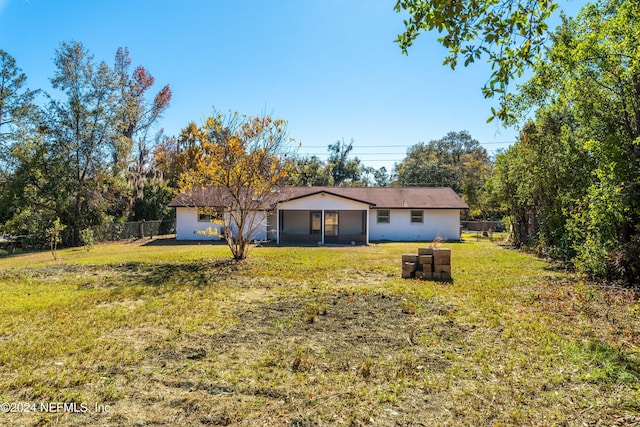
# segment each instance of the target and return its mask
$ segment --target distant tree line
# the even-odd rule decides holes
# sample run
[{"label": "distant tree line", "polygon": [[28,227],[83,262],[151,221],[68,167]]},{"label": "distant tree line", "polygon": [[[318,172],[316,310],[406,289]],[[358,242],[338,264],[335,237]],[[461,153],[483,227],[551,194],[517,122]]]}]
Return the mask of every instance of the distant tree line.
[{"label": "distant tree line", "polygon": [[26,78],[8,53],[0,51],[1,70],[0,91],[0,221],[5,231],[15,234],[43,234],[57,219],[71,231],[70,243],[78,245],[80,231],[89,226],[126,218],[151,217],[160,218],[166,214],[166,208],[158,210],[155,199],[162,199],[163,204],[172,192],[160,179],[152,161],[150,148],[154,140],[153,130],[162,114],[169,106],[172,94],[168,85],[153,94],[149,93],[155,81],[143,66],[132,68],[128,49],[118,49],[112,67],[103,61],[98,63],[80,42],[61,43],[54,56],[55,71],[50,80],[54,94],[29,90],[26,86]]},{"label": "distant tree line", "polygon": [[[212,134],[207,124],[188,123],[177,136],[165,136],[159,126],[163,114],[170,105],[172,93],[168,84],[154,91],[155,79],[144,66],[134,66],[127,48],[117,48],[112,65],[96,60],[83,44],[74,41],[61,44],[54,54],[55,69],[49,91],[28,89],[26,76],[7,52],[0,52],[0,232],[13,235],[36,235],[46,243],[51,225],[59,223],[66,232],[66,244],[81,244],[82,230],[101,225],[127,221],[164,219],[172,214],[167,205],[179,190],[181,177],[197,168],[210,146]],[[474,204],[477,197],[477,175],[470,181],[474,164],[487,168],[490,163],[486,153],[468,133],[450,134],[441,141],[427,144],[431,149],[423,162],[418,161],[426,144],[419,144],[408,152],[407,159],[398,165],[396,174],[364,165],[358,157],[352,155],[354,141],[339,140],[327,146],[328,154],[326,161],[315,156],[303,157],[292,151],[282,160],[287,162],[287,176],[283,183],[289,185],[355,186],[434,185],[452,186]]]},{"label": "distant tree line", "polygon": [[[411,13],[398,40],[405,53],[421,31],[446,28],[445,37],[439,40],[451,53],[444,61],[453,67],[461,57],[467,65],[486,54],[497,67],[484,91],[487,97],[498,93],[501,107],[492,114],[507,124],[520,126],[520,137],[511,147],[492,158],[468,132],[452,132],[439,139],[414,145],[392,171],[367,167],[353,153],[354,141],[329,143],[327,160],[290,153],[286,156],[241,158],[268,171],[287,171],[277,175],[279,182],[291,185],[408,186],[451,186],[470,206],[468,217],[506,220],[513,243],[566,263],[592,278],[640,284],[640,44],[636,43],[640,25],[640,9],[634,0],[604,0],[584,6],[576,18],[562,17],[562,24],[552,33],[545,24],[555,5],[548,2],[517,1],[513,10],[507,1],[470,2],[468,10],[438,9],[433,2],[398,1],[396,8]],[[9,54],[0,50],[0,224],[3,232],[17,234],[45,233],[58,223],[72,231],[71,243],[78,244],[79,232],[88,226],[131,219],[158,219],[170,214],[166,206],[184,182],[185,173],[204,169],[202,162],[212,150],[242,149],[250,153],[252,139],[273,125],[258,126],[252,118],[246,118],[242,129],[227,128],[223,123],[188,124],[177,136],[164,136],[157,126],[172,97],[168,85],[153,93],[154,80],[144,67],[132,68],[127,49],[118,49],[113,65],[95,61],[82,43],[62,43],[55,55],[56,70],[51,79],[52,94],[26,87],[26,79]],[[508,94],[507,83],[530,67],[534,77]],[[466,42],[481,31],[485,42],[479,50]],[[276,159],[287,167],[273,169]],[[496,15],[499,10],[511,11],[505,15]]]}]

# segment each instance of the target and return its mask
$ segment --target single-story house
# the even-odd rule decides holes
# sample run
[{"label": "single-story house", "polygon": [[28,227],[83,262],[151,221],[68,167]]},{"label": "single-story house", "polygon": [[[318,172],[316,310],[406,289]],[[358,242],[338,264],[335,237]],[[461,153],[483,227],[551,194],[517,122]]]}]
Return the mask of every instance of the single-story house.
[{"label": "single-story house", "polygon": [[[460,240],[460,211],[469,207],[451,188],[439,187],[287,187],[279,190],[272,206],[258,213],[259,226],[251,237],[256,240],[271,240],[281,244],[367,244],[371,241],[429,241],[439,238],[446,240]],[[211,209],[219,209],[219,216],[224,212],[223,206],[216,206],[216,188],[209,188],[187,195],[183,193],[175,197],[168,206],[176,208],[176,232],[178,240],[220,239],[219,235],[203,235],[204,230],[222,226],[211,213]]]}]

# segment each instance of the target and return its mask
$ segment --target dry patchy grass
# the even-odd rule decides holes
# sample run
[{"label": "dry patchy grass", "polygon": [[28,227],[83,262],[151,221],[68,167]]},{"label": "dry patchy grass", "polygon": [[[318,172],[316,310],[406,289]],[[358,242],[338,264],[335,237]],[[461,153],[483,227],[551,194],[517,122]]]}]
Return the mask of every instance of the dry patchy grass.
[{"label": "dry patchy grass", "polygon": [[166,246],[135,243],[100,245],[92,253],[71,249],[61,251],[62,261],[51,262],[46,253],[0,258],[0,402],[64,402],[88,405],[85,413],[58,412],[0,413],[0,425],[112,425],[289,425],[297,426],[344,425],[631,425],[640,423],[639,305],[633,293],[591,286],[530,256],[477,240],[453,245],[453,282],[400,280],[400,254],[416,251],[417,244],[390,244],[341,248],[256,248],[244,263],[229,262],[225,247],[206,245]]}]

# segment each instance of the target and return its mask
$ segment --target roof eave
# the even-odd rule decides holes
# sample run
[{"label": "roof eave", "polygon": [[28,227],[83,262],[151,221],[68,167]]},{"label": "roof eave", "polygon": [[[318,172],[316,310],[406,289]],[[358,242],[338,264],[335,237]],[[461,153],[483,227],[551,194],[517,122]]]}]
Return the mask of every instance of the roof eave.
[{"label": "roof eave", "polygon": [[372,206],[378,209],[384,209],[407,210],[416,210],[420,209],[427,210],[468,210],[470,207],[450,206],[440,206],[436,207],[432,206],[379,206]]},{"label": "roof eave", "polygon": [[349,200],[360,203],[369,205],[371,207],[376,207],[375,203],[346,196],[334,193],[323,189],[323,190],[318,191],[298,196],[295,196],[282,201],[278,203],[285,203],[291,201],[297,200],[321,194],[326,194],[343,199]]}]

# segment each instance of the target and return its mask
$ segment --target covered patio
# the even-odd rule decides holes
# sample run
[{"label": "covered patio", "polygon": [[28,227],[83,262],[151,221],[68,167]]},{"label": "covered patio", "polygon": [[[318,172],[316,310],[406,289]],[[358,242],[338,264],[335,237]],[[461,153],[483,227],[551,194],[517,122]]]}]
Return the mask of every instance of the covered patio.
[{"label": "covered patio", "polygon": [[368,243],[368,210],[279,210],[278,214],[279,238],[278,244],[311,244],[315,245],[337,244],[352,245],[350,244],[364,245]]}]

